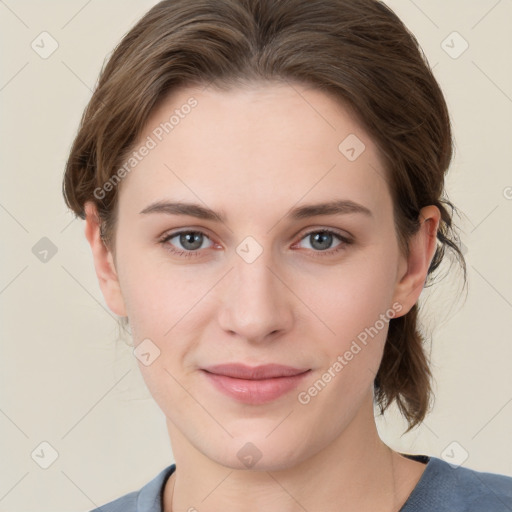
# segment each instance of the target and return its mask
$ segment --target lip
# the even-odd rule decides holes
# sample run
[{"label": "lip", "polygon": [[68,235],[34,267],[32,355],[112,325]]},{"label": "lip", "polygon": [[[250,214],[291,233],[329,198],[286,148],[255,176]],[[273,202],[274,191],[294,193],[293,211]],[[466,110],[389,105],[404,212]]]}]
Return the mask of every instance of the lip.
[{"label": "lip", "polygon": [[242,364],[224,364],[203,368],[202,372],[217,390],[240,402],[256,405],[266,403],[274,400],[296,388],[302,380],[311,370],[307,368],[296,368],[275,364],[271,364],[252,367]]},{"label": "lip", "polygon": [[261,380],[282,377],[291,377],[306,372],[310,368],[296,368],[288,366],[276,364],[269,364],[252,367],[241,363],[229,363],[227,364],[221,364],[203,368],[207,372],[219,375],[222,375],[238,379],[253,380]]}]

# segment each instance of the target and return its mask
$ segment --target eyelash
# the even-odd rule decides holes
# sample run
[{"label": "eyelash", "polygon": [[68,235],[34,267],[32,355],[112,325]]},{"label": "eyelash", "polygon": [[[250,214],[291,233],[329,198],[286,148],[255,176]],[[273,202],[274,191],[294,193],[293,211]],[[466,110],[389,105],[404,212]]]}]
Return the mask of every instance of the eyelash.
[{"label": "eyelash", "polygon": [[[316,250],[312,250],[315,255],[321,257],[331,256],[341,251],[346,249],[346,247],[352,244],[354,241],[346,237],[333,230],[325,228],[326,229],[319,229],[310,231],[304,234],[299,241],[301,241],[309,236],[313,234],[322,233],[322,234],[327,233],[333,235],[341,241],[341,243],[333,249],[323,250],[325,251]],[[204,232],[197,230],[183,230],[174,233],[166,234],[158,242],[163,245],[165,249],[175,255],[182,257],[195,257],[200,256],[201,250],[192,250],[188,251],[175,249],[169,244],[167,242],[179,235],[184,234],[200,234],[208,238],[210,238]]]}]

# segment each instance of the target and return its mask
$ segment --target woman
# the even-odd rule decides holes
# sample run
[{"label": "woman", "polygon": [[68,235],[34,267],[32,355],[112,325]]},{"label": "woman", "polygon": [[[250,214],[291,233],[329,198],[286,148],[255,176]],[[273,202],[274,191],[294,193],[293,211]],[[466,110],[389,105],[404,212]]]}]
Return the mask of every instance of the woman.
[{"label": "woman", "polygon": [[450,122],[444,98],[413,36],[389,8],[374,0],[170,0],[155,5],[124,38],[107,63],[83,118],[65,170],[64,193],[68,206],[83,219],[102,292],[110,310],[129,322],[140,369],[150,392],[165,415],[175,461],[141,489],[101,507],[101,511],[189,511],[272,510],[371,511],[481,510],[497,512],[512,509],[512,477],[471,470],[433,456],[400,454],[380,440],[374,418],[374,403],[383,412],[394,401],[412,429],[422,422],[431,404],[431,374],[417,320],[419,295],[449,249],[458,258],[465,273],[465,263],[452,227],[451,204],[443,194],[444,177],[452,156]]}]

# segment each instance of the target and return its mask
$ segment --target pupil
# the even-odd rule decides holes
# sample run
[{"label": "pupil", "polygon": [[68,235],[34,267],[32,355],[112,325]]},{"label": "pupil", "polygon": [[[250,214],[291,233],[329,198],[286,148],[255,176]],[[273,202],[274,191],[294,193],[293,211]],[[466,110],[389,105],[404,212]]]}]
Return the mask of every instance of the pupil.
[{"label": "pupil", "polygon": [[[187,244],[191,243],[194,247],[188,247],[190,249],[196,249],[200,247],[201,245],[201,239],[200,241],[201,234],[199,233],[186,233],[181,235],[180,243],[185,247],[186,247],[187,249]],[[196,242],[199,240],[199,243]]]},{"label": "pupil", "polygon": [[[319,239],[320,241],[320,245],[322,245],[322,241],[326,242],[325,241],[326,239],[330,242],[330,238],[333,236],[330,233],[326,232],[322,232],[314,235],[314,240],[315,244]],[[325,246],[325,242],[323,247],[320,247],[320,249],[325,249],[329,248],[330,243],[328,243]]]}]

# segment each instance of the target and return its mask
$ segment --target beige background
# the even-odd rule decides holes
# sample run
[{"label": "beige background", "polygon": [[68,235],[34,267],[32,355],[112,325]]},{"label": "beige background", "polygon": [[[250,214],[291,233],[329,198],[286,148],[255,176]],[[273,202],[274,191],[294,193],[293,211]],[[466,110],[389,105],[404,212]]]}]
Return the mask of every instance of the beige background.
[{"label": "beige background", "polygon": [[[106,309],[94,272],[90,250],[83,235],[83,223],[66,210],[61,194],[61,182],[66,156],[102,64],[124,33],[156,2],[148,0],[73,0],[44,2],[0,0],[0,34],[2,49],[0,83],[2,171],[0,175],[0,216],[3,244],[0,280],[1,333],[0,432],[0,511],[86,511],[142,486],[173,460],[163,415],[149,396],[129,347],[119,338],[114,316]],[[510,0],[392,0],[388,1],[419,39],[448,100],[456,138],[456,156],[447,181],[448,195],[466,216],[460,222],[469,270],[468,300],[457,302],[457,281],[446,279],[421,299],[426,304],[425,327],[433,335],[432,353],[437,394],[434,411],[420,428],[400,438],[404,425],[393,413],[377,421],[382,438],[394,448],[405,452],[465,458],[465,467],[512,475],[512,371],[512,271],[512,159],[511,128],[512,115],[511,4]],[[60,46],[45,60],[30,45],[44,30],[50,33]],[[456,59],[447,54],[441,43],[455,30],[469,43],[469,48]],[[49,238],[58,251],[42,263],[31,250],[42,237]],[[462,48],[463,41],[451,35],[447,40],[452,55]],[[48,442],[59,456],[46,470],[38,464],[51,461]]]}]

